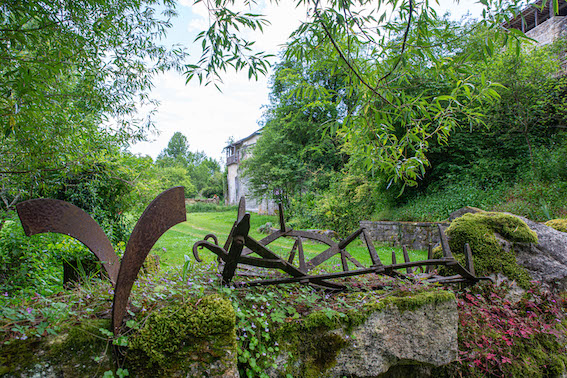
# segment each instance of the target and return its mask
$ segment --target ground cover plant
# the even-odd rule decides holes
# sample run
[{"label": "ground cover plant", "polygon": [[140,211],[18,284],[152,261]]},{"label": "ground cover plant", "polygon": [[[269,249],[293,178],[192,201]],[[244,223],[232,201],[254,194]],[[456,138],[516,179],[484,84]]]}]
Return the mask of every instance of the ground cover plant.
[{"label": "ground cover plant", "polygon": [[[120,346],[126,355],[121,372],[128,371],[128,347],[147,348],[155,373],[168,367],[163,357],[170,354],[153,354],[150,344],[140,344],[137,334],[150,320],[162,311],[172,311],[181,303],[204,303],[216,295],[230,300],[234,310],[239,368],[243,376],[263,376],[265,371],[271,367],[282,346],[279,330],[297,327],[334,327],[338,324],[361,324],[363,312],[381,305],[393,304],[411,309],[412,297],[417,301],[427,300],[427,292],[439,292],[440,286],[374,276],[368,276],[350,279],[350,292],[334,295],[311,287],[296,284],[290,285],[241,289],[219,286],[219,275],[214,272],[214,263],[190,265],[184,277],[179,267],[141,275],[134,286],[131,299],[133,305],[127,316],[127,329],[115,340],[106,329],[110,323],[98,321],[107,317],[112,300],[112,289],[108,282],[97,279],[79,284],[72,289],[49,297],[42,296],[13,298],[5,295],[0,297],[2,307],[0,321],[2,347],[0,357],[2,368],[7,369],[11,363],[5,352],[25,348],[28,342],[37,342],[51,335],[64,334],[76,324],[95,321],[101,331],[94,330],[109,348],[113,345]],[[565,369],[566,300],[539,290],[535,282],[525,294],[515,301],[507,295],[508,287],[485,284],[461,290],[452,286],[459,310],[459,360],[438,373],[447,376],[527,376],[550,376]],[[102,361],[109,356],[101,355],[98,376],[103,374],[107,368]],[[168,345],[175,350],[175,341],[171,340]],[[373,291],[359,290],[366,287],[375,287]]]},{"label": "ground cover plant", "polygon": [[566,338],[567,322],[567,302],[564,298],[542,290],[537,282],[533,282],[523,296],[515,299],[508,294],[509,284],[497,286],[490,284],[474,286],[458,293],[459,323],[459,360],[452,366],[459,375],[472,377],[495,376],[514,376],[554,377],[563,375],[567,368],[567,342]]}]

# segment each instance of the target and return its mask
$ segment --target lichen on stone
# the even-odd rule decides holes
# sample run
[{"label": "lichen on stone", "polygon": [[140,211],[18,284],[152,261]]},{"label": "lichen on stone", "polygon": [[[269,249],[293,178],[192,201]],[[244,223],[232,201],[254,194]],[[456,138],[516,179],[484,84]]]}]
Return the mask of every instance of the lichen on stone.
[{"label": "lichen on stone", "polygon": [[553,219],[544,223],[545,225],[550,227],[558,231],[563,232],[567,232],[567,219]]},{"label": "lichen on stone", "polygon": [[510,279],[515,280],[522,287],[527,287],[531,278],[526,271],[517,264],[513,249],[507,251],[499,242],[496,235],[512,243],[538,243],[537,234],[528,227],[521,219],[509,214],[490,212],[479,212],[466,214],[454,220],[446,231],[449,238],[449,245],[453,254],[459,262],[464,263],[464,246],[467,242],[471,248],[473,256],[475,271],[476,275],[489,275],[495,273],[502,273]]},{"label": "lichen on stone", "polygon": [[111,349],[108,344],[108,339],[101,334],[100,329],[108,329],[111,324],[108,320],[92,319],[84,320],[80,323],[68,326],[57,335],[39,338],[35,337],[24,340],[17,340],[4,345],[0,349],[0,375],[9,373],[24,376],[77,376],[77,366],[81,366],[81,375],[88,376],[102,375],[103,372],[113,368]]}]

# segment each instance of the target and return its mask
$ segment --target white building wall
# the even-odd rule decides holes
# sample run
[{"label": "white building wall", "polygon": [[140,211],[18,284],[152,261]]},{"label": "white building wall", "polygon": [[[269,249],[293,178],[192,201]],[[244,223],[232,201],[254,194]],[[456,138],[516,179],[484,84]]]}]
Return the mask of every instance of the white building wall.
[{"label": "white building wall", "polygon": [[241,197],[244,196],[246,199],[246,210],[260,214],[274,214],[277,207],[274,202],[263,199],[259,201],[252,197],[252,193],[249,187],[247,180],[243,177],[240,163],[252,154],[253,147],[261,135],[257,134],[246,140],[243,140],[241,144],[237,145],[235,153],[238,157],[237,162],[227,166],[227,204],[232,205],[238,204]]}]

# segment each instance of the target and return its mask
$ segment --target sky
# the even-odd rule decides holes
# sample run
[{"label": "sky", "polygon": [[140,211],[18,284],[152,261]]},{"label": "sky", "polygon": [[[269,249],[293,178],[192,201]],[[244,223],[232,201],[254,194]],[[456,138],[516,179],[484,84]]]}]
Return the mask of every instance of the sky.
[{"label": "sky", "polygon": [[[170,71],[156,77],[151,96],[161,102],[154,119],[156,129],[147,142],[141,142],[131,146],[130,151],[142,155],[148,155],[155,159],[160,152],[164,149],[175,132],[180,132],[187,137],[191,151],[204,151],[206,155],[224,163],[223,149],[231,137],[237,140],[244,138],[260,128],[260,123],[265,106],[269,103],[269,76],[259,77],[258,81],[249,80],[246,73],[235,74],[229,71],[223,78],[220,92],[213,86],[200,85],[198,80],[193,80],[187,85],[182,74]],[[272,23],[261,33],[249,33],[250,37],[256,41],[256,49],[276,55],[282,48],[291,32],[306,18],[306,8],[295,8],[291,0],[281,0],[278,5],[259,2],[259,10]],[[208,24],[206,9],[203,4],[193,5],[193,0],[180,0],[177,7],[178,17],[173,19],[165,44],[180,44],[188,48],[191,61],[198,61],[200,54],[198,47],[193,42],[198,32],[207,28]],[[473,16],[479,14],[482,8],[478,2],[470,0],[462,0],[457,4],[450,0],[441,0],[440,9],[449,11],[454,19],[459,19],[469,11]]]}]

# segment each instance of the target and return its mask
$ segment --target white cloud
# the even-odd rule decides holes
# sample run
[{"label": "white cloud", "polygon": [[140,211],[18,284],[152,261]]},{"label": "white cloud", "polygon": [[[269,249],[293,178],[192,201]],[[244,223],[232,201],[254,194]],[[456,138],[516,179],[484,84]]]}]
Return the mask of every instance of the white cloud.
[{"label": "white cloud", "polygon": [[176,73],[168,72],[159,77],[155,83],[154,96],[162,102],[155,118],[155,122],[160,134],[154,141],[138,143],[131,148],[132,152],[149,155],[155,158],[166,146],[174,132],[181,131],[188,139],[192,151],[203,150],[208,156],[218,159],[222,158],[222,151],[229,137],[233,136],[237,139],[243,138],[258,129],[257,121],[261,118],[261,106],[267,103],[267,81],[249,82],[245,75],[231,75],[226,78],[222,93],[212,86],[199,86],[197,82],[185,86],[185,78]]}]

